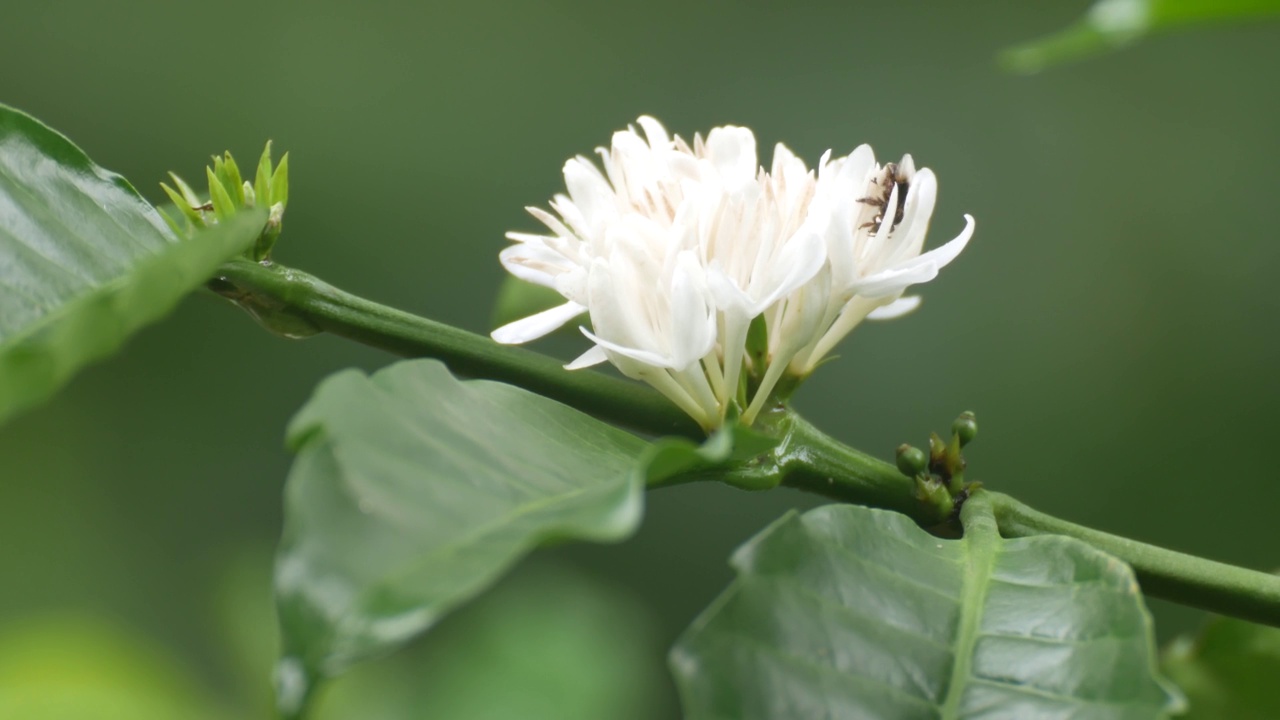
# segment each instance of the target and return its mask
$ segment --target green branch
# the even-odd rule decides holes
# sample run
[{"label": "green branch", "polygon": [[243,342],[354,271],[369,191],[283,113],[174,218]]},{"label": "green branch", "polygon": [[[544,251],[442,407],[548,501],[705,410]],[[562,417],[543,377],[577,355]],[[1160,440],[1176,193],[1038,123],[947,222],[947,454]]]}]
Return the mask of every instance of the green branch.
[{"label": "green branch", "polygon": [[[432,357],[444,361],[456,374],[507,382],[562,402],[607,421],[653,435],[677,435],[697,439],[705,437],[696,424],[662,396],[643,385],[591,371],[565,371],[558,360],[522,348],[499,345],[487,338],[354,296],[305,273],[280,266],[235,259],[223,266],[210,287],[247,310],[271,330],[294,337],[325,331],[406,357]],[[983,491],[993,507],[999,530],[1004,537],[1057,534],[1078,538],[1132,565],[1146,594],[1214,612],[1280,627],[1280,577],[1163,549],[1081,526],[1038,512],[1003,494]],[[915,496],[915,483],[892,465],[842,444],[787,410],[762,415],[759,425],[782,440],[772,454],[715,477],[738,487],[765,488],[781,484],[837,500],[899,511],[927,526],[948,520]]]},{"label": "green branch", "polygon": [[243,307],[266,327],[286,335],[307,335],[320,330],[405,357],[432,357],[445,362],[456,375],[507,382],[564,403],[609,422],[654,435],[678,435],[701,440],[705,436],[697,424],[658,393],[641,384],[591,371],[566,371],[559,360],[522,348],[500,345],[485,337],[386,306],[345,292],[309,274],[274,264],[263,264],[237,258],[224,265],[210,287]]},{"label": "green branch", "polygon": [[[991,503],[1001,535],[1007,538],[1054,534],[1077,538],[1131,565],[1145,594],[1216,613],[1280,628],[1280,576],[1252,570],[1162,548],[1075,524],[1040,512],[1003,493],[982,490],[981,494]],[[915,498],[913,485],[894,465],[872,458],[835,440],[798,419],[789,443],[797,448],[782,484],[813,492],[838,500],[898,510],[927,526],[943,520],[932,514],[930,508]]]},{"label": "green branch", "polygon": [[1082,540],[1099,549],[1123,560],[1133,567],[1144,593],[1205,610],[1280,628],[1280,576],[1231,565],[1150,545],[1068,522],[1033,509],[1003,493],[986,493],[991,497],[1001,534],[1006,537],[1022,537],[1046,534],[1066,535]]}]

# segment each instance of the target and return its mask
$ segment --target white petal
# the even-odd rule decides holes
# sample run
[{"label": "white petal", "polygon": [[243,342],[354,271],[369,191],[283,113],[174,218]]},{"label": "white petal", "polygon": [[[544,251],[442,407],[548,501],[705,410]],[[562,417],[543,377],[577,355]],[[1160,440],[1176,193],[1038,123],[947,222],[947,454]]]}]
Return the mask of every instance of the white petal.
[{"label": "white petal", "polygon": [[586,311],[586,307],[574,302],[569,302],[497,328],[491,334],[492,339],[501,344],[521,344],[544,336],[561,327],[566,323]]},{"label": "white petal", "polygon": [[778,300],[790,294],[815,277],[827,260],[826,247],[821,236],[803,227],[797,234],[788,240],[769,268],[773,274],[769,282],[770,288],[767,295],[759,299],[759,305],[753,314],[758,314]]},{"label": "white petal", "polygon": [[593,345],[591,348],[569,363],[564,366],[566,370],[575,370],[593,366],[608,361],[608,356],[604,349],[597,345]]},{"label": "white petal", "polygon": [[658,353],[625,346],[602,339],[583,326],[580,331],[591,340],[604,349],[651,367],[669,369],[675,367],[672,359]]},{"label": "white petal", "polygon": [[532,242],[526,242],[505,248],[499,254],[500,262],[511,274],[523,280],[547,287],[552,287],[558,275],[572,270],[576,265],[560,254],[540,244]]},{"label": "white petal", "polygon": [[[593,264],[588,281],[588,296],[593,328],[600,337],[583,330],[589,338],[611,350],[644,362],[639,353],[645,358],[654,357],[661,358],[653,364],[665,367],[671,366],[662,337],[652,321],[656,305],[661,302],[660,290],[655,288],[657,271],[644,274],[638,273],[634,260],[624,253],[625,248],[619,247],[609,259],[597,259]],[[600,340],[607,336],[608,342]]]},{"label": "white petal", "polygon": [[873,310],[866,316],[868,320],[888,320],[897,318],[912,312],[921,305],[921,296],[906,296]]},{"label": "white petal", "polygon": [[707,135],[706,146],[707,156],[716,168],[729,192],[737,192],[755,180],[758,167],[754,134],[746,128],[732,126],[716,127]]},{"label": "white petal", "polygon": [[783,143],[776,143],[774,151],[771,173],[775,178],[784,175],[786,168],[792,165],[797,159],[794,154]]},{"label": "white petal", "polygon": [[581,304],[585,307],[589,307],[588,291],[589,273],[588,269],[584,267],[575,267],[556,276],[551,288],[558,292],[566,299]]},{"label": "white petal", "polygon": [[815,220],[814,224],[823,231],[826,247],[826,254],[832,269],[833,286],[842,292],[857,278],[859,268],[855,256],[858,230],[856,226],[860,209],[854,207],[854,201],[857,196],[855,191],[851,191],[832,206],[826,206],[823,220]]},{"label": "white petal", "polygon": [[563,172],[570,198],[585,220],[587,229],[592,232],[596,231],[607,221],[617,216],[616,197],[607,180],[591,162],[584,158],[578,157],[566,162]]},{"label": "white petal", "polygon": [[637,121],[644,131],[649,145],[656,149],[661,147],[664,148],[671,142],[670,138],[663,125],[657,120],[650,116],[640,116]]},{"label": "white petal", "polygon": [[722,264],[717,257],[706,270],[706,280],[717,308],[723,311],[733,310],[748,313],[751,305],[751,298],[729,277],[723,271]]},{"label": "white petal", "polygon": [[534,207],[526,207],[526,211],[545,224],[550,229],[559,236],[564,237],[575,237],[574,233],[558,219],[540,208]]},{"label": "white petal", "polygon": [[551,236],[515,231],[510,231],[505,234],[506,238],[516,242],[522,242],[520,243],[531,242],[537,244],[545,244],[547,240],[556,239]]},{"label": "white petal", "polygon": [[966,227],[957,237],[947,243],[924,254],[854,283],[853,288],[856,293],[866,298],[879,298],[900,292],[911,285],[932,280],[938,273],[939,269],[952,262],[965,247],[972,236],[975,224],[971,215],[965,215]]},{"label": "white petal", "polygon": [[937,190],[936,178],[930,169],[924,168],[917,173],[911,183],[909,188],[902,221],[894,230],[893,245],[882,257],[883,267],[895,265],[912,257],[919,255],[923,247],[931,216],[936,204]]},{"label": "white petal", "polygon": [[845,181],[853,184],[861,189],[867,183],[869,175],[873,172],[875,165],[875,155],[869,144],[861,144],[845,158],[841,158],[842,162],[838,169],[840,177]]},{"label": "white petal", "polygon": [[950,263],[964,250],[971,238],[975,229],[975,220],[971,215],[965,214],[966,225],[959,235],[946,243],[923,254],[908,263],[929,264],[941,269]]},{"label": "white petal", "polygon": [[716,343],[716,327],[700,265],[692,252],[686,251],[679,254],[672,278],[669,301],[671,305],[672,323],[671,354],[675,364],[674,369],[682,371],[709,353]]},{"label": "white petal", "polygon": [[912,179],[916,173],[916,168],[912,157],[909,153],[904,155],[898,164],[898,174],[903,177],[909,182],[912,182]]}]

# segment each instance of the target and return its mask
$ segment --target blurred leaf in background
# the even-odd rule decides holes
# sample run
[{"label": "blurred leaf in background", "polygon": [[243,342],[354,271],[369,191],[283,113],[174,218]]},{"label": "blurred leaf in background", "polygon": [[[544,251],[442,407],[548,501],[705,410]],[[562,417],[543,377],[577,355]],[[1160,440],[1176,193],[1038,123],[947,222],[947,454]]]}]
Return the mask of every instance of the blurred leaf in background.
[{"label": "blurred leaf in background", "polygon": [[1190,706],[1184,720],[1271,720],[1280,716],[1280,694],[1275,683],[1280,676],[1280,628],[1268,627],[1229,618],[1213,618],[1198,636],[1184,636],[1174,639],[1162,657],[1162,668],[1186,693]]},{"label": "blurred leaf in background", "polygon": [[0,630],[0,720],[217,720],[236,717],[221,710],[215,700],[178,658],[131,630],[109,620],[85,614],[69,613],[32,616],[9,620]]},{"label": "blurred leaf in background", "polygon": [[336,684],[328,696],[322,696],[318,720],[342,720],[355,717],[395,720],[504,720],[515,717],[524,720],[650,720],[660,706],[664,670],[647,660],[660,645],[646,612],[623,594],[564,566],[537,564],[524,570],[446,624],[406,655],[360,668]]},{"label": "blurred leaf in background", "polygon": [[[542,559],[525,564],[479,600],[444,620],[427,638],[398,653],[357,668],[320,693],[317,720],[424,720],[447,717],[451,720],[599,720],[649,720],[663,711],[664,669],[650,660],[665,651],[652,614],[625,591],[562,563]],[[270,593],[269,558],[249,550],[237,556],[222,576],[218,596],[226,647],[225,662],[236,670],[233,694],[240,699],[242,718],[271,717],[272,697],[266,682],[276,655],[278,639]]]},{"label": "blurred leaf in background", "polygon": [[1043,38],[1007,49],[1001,56],[1002,63],[1013,72],[1034,73],[1054,65],[1069,62],[1123,47],[1151,33],[1203,24],[1248,20],[1252,18],[1280,13],[1280,0],[1097,0],[1080,20],[1060,31]]}]

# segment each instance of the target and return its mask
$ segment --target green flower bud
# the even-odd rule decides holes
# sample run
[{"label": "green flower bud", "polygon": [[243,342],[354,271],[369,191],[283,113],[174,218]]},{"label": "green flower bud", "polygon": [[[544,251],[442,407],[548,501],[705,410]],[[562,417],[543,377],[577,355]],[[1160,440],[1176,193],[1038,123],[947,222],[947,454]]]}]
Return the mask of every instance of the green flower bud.
[{"label": "green flower bud", "polygon": [[896,455],[897,467],[906,476],[913,477],[924,472],[927,466],[928,459],[923,450],[904,444],[898,447]]},{"label": "green flower bud", "polygon": [[961,446],[967,445],[975,439],[977,432],[976,418],[973,412],[965,411],[953,422],[952,431],[955,436],[959,438]]},{"label": "green flower bud", "polygon": [[272,249],[281,232],[284,207],[283,203],[276,203],[270,207],[268,219],[261,233],[252,250],[252,259],[259,262],[269,258]]}]

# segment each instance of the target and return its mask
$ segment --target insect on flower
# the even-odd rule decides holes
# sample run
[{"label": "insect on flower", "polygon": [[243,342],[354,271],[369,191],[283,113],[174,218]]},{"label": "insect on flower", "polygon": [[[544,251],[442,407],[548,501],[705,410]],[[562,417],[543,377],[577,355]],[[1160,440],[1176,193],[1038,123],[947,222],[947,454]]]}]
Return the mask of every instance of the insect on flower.
[{"label": "insect on flower", "polygon": [[843,158],[825,154],[814,171],[780,143],[767,169],[759,163],[754,134],[747,128],[722,125],[688,143],[648,116],[614,135],[610,147],[597,149],[603,168],[580,155],[563,166],[567,193],[554,196],[549,211],[529,207],[529,212],[549,229],[549,234],[507,233],[515,243],[499,255],[512,275],[559,291],[566,303],[496,329],[492,336],[500,343],[523,343],[545,335],[586,312],[591,323],[580,330],[594,345],[566,367],[575,369],[609,361],[625,375],[651,384],[710,431],[735,415],[748,424],[777,397],[777,387],[792,388],[811,373],[837,342],[863,320],[897,317],[917,307],[919,298],[902,296],[908,286],[930,280],[965,247],[973,231],[972,217],[957,238],[927,253],[922,248],[936,199],[936,178],[928,168],[916,169],[909,154],[898,163],[877,164],[870,146],[862,145]]},{"label": "insect on flower", "polygon": [[896,202],[894,202],[894,217],[890,227],[890,231],[902,222],[907,198],[910,188],[910,177],[907,172],[911,165],[910,156],[906,156],[902,164],[888,163],[884,166],[883,177],[871,180],[882,190],[879,195],[859,198],[857,202],[875,206],[880,210],[872,220],[862,225],[863,228],[877,228],[883,221],[883,214],[896,195]]}]

